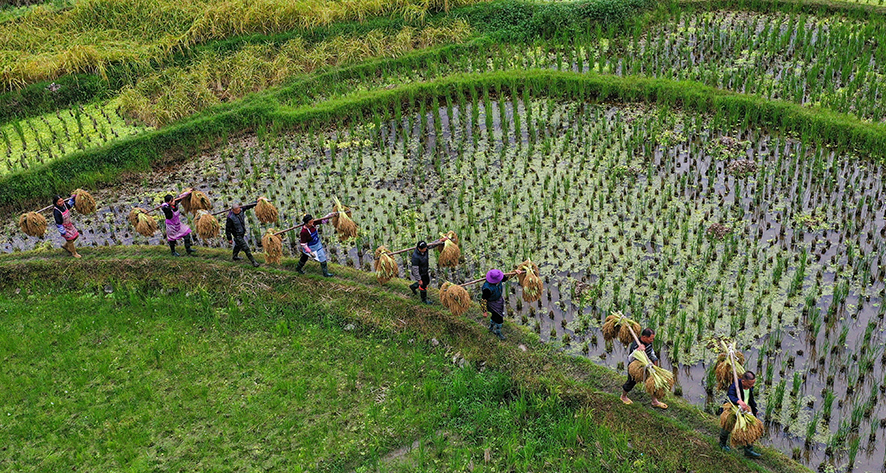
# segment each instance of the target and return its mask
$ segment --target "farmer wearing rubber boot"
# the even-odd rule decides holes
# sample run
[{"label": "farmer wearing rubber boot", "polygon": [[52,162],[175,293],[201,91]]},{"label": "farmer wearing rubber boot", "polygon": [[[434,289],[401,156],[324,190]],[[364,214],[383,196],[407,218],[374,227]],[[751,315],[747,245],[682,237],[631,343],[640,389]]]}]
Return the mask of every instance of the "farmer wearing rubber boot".
[{"label": "farmer wearing rubber boot", "polygon": [[53,203],[53,212],[54,218],[58,231],[65,240],[65,244],[61,246],[75,258],[80,258],[81,256],[77,251],[74,242],[79,236],[79,232],[73,224],[70,217],[70,210],[74,207],[76,196],[71,196],[67,201],[60,196],[55,196]]},{"label": "farmer wearing rubber boot", "polygon": [[409,286],[414,295],[420,291],[421,301],[426,304],[433,304],[433,302],[428,300],[427,291],[430,282],[429,269],[429,259],[428,246],[425,241],[419,241],[416,246],[411,259],[411,275],[416,282]]},{"label": "farmer wearing rubber boot", "polygon": [[[659,367],[659,359],[653,349],[653,342],[655,335],[655,331],[651,328],[644,328],[639,336],[640,342],[639,346],[635,341],[630,344],[628,353],[632,353],[638,349],[643,350],[650,361]],[[637,383],[629,373],[628,378],[626,382],[623,386],[623,392],[620,398],[624,404],[633,404],[632,400],[628,398],[628,394]],[[653,397],[652,400],[652,406],[662,409],[667,409],[668,405]]]},{"label": "farmer wearing rubber boot", "polygon": [[[751,371],[747,371],[739,378],[740,389],[736,389],[735,383],[730,383],[727,393],[728,401],[746,411],[750,412],[756,417],[758,413],[757,406],[754,396],[755,374]],[[719,439],[720,448],[726,451],[731,450],[727,443],[731,432],[721,428]],[[753,450],[753,445],[744,446],[744,452],[747,457],[754,458],[760,458],[761,454]]]},{"label": "farmer wearing rubber boot", "polygon": [[245,239],[246,228],[245,227],[245,216],[244,211],[255,207],[257,203],[241,206],[236,203],[228,213],[225,228],[226,239],[230,243],[234,243],[232,260],[237,261],[242,260],[238,255],[241,249],[254,267],[258,267],[259,263],[255,260]]},{"label": "farmer wearing rubber boot", "polygon": [[311,214],[305,214],[302,219],[304,224],[300,233],[300,246],[303,253],[295,270],[300,274],[305,274],[303,269],[309,258],[313,258],[320,263],[322,271],[324,277],[333,277],[334,274],[329,273],[326,253],[320,240],[317,226],[328,221],[331,216],[328,215],[320,219],[314,219]]},{"label": "farmer wearing rubber boot", "polygon": [[186,193],[175,198],[170,194],[167,194],[161,207],[165,217],[166,231],[166,236],[171,252],[172,256],[181,256],[176,250],[176,242],[181,239],[184,241],[186,252],[188,256],[196,256],[196,252],[191,247],[192,244],[191,235],[192,230],[186,223],[182,222],[180,212],[178,208],[178,203],[188,195]]},{"label": "farmer wearing rubber boot", "polygon": [[[504,320],[504,309],[503,288],[502,283],[508,280],[509,276],[505,275],[501,270],[493,269],[487,272],[484,283],[482,287],[481,300],[481,306],[483,309],[484,317],[490,316],[490,320],[489,331],[495,334],[500,340],[505,340],[505,336],[501,332]],[[516,271],[517,275],[523,271]]]}]

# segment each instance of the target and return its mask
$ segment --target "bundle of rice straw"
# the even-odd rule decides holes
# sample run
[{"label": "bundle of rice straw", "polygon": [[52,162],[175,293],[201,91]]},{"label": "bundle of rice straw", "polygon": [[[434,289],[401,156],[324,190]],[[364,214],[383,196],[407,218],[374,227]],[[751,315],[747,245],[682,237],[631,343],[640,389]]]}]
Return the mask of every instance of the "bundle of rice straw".
[{"label": "bundle of rice straw", "polygon": [[282,248],[283,250],[282,237],[274,234],[274,229],[267,229],[262,238],[262,244],[265,254],[265,259],[267,264],[280,264],[282,260]]},{"label": "bundle of rice straw", "polygon": [[448,293],[449,289],[454,285],[449,282],[444,282],[439,292],[439,297],[442,305],[448,309],[450,309],[450,301]]},{"label": "bundle of rice straw", "polygon": [[39,237],[43,237],[47,227],[47,222],[44,216],[36,212],[28,212],[21,215],[19,221],[21,231],[30,236]]},{"label": "bundle of rice straw", "polygon": [[337,213],[332,216],[332,223],[339,237],[340,241],[345,241],[356,237],[358,233],[356,224],[354,222],[351,218],[351,210],[341,204],[337,198],[334,198],[335,204],[333,211]]},{"label": "bundle of rice straw", "polygon": [[601,328],[604,336],[604,340],[609,341],[617,337],[621,343],[628,346],[635,340],[631,333],[631,329],[638,338],[641,332],[641,326],[635,321],[625,316],[619,311],[613,311],[605,320]]},{"label": "bundle of rice straw", "polygon": [[457,244],[458,238],[454,231],[450,231],[440,235],[444,240],[443,248],[439,250],[438,257],[438,264],[442,267],[454,267],[458,265],[461,257],[461,251]]},{"label": "bundle of rice straw", "polygon": [[377,279],[380,284],[384,284],[399,275],[399,268],[394,258],[390,255],[390,251],[386,246],[382,245],[375,252],[375,259],[374,268],[376,273]]},{"label": "bundle of rice straw", "polygon": [[259,197],[255,209],[256,215],[261,223],[266,224],[276,223],[279,214],[277,209],[264,197]]},{"label": "bundle of rice straw", "polygon": [[199,210],[195,219],[195,225],[196,231],[200,238],[204,239],[214,238],[220,235],[220,225],[214,216],[205,210]]},{"label": "bundle of rice straw", "polygon": [[466,312],[470,307],[471,303],[471,299],[469,294],[465,288],[459,285],[453,284],[448,287],[445,293],[449,304],[444,304],[451,312],[455,316],[460,316]]},{"label": "bundle of rice straw", "polygon": [[20,228],[22,232],[30,236],[37,237],[43,237],[47,228],[47,222],[44,216],[36,212],[28,212],[21,215],[19,221]]},{"label": "bundle of rice straw", "polygon": [[74,191],[75,199],[75,207],[78,212],[82,214],[87,215],[95,212],[97,207],[94,198],[86,191],[80,188],[79,188]]},{"label": "bundle of rice straw", "polygon": [[524,271],[524,273],[518,275],[519,282],[523,290],[522,293],[523,300],[527,302],[536,302],[541,298],[543,290],[543,283],[539,275],[539,267],[529,259],[528,259],[517,266],[516,270]]},{"label": "bundle of rice straw", "polygon": [[652,397],[660,399],[664,397],[674,386],[675,380],[671,372],[655,365],[651,362],[644,351],[638,349],[631,353],[631,357],[635,360],[631,364],[638,362],[640,363],[640,368],[645,376],[645,387],[648,394]]},{"label": "bundle of rice straw", "polygon": [[180,201],[183,209],[188,213],[196,214],[197,211],[202,210],[211,210],[212,206],[208,196],[203,192],[195,190],[190,190],[188,195]]},{"label": "bundle of rice straw", "polygon": [[717,361],[714,369],[716,377],[718,388],[723,391],[727,391],[729,387],[734,381],[734,374],[732,364],[732,359],[729,355],[730,350],[735,358],[736,365],[734,368],[739,377],[744,374],[745,370],[743,366],[745,359],[744,355],[739,351],[735,350],[735,341],[727,349],[727,353],[719,353]]},{"label": "bundle of rice straw", "polygon": [[764,432],[764,428],[762,422],[751,413],[742,411],[739,406],[733,405],[731,402],[724,404],[724,411],[720,417],[721,427],[727,430],[731,430],[730,444],[734,447],[744,447],[749,446],[761,438]]},{"label": "bundle of rice straw", "polygon": [[129,212],[129,220],[139,234],[150,238],[156,232],[158,227],[155,219],[150,215],[148,211],[142,208],[136,207]]}]

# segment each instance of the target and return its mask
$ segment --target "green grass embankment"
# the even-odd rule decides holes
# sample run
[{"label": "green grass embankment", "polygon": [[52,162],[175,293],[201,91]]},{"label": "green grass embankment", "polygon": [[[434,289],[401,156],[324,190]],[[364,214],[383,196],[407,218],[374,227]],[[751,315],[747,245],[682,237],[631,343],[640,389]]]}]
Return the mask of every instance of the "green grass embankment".
[{"label": "green grass embankment", "polygon": [[718,451],[715,419],[674,398],[668,412],[652,411],[646,395],[637,392],[633,406],[623,406],[616,397],[623,375],[560,353],[508,323],[504,343],[487,334],[476,309],[457,319],[438,307],[419,306],[401,279],[380,287],[371,274],[336,266],[337,279],[322,279],[312,265],[306,278],[290,272],[294,262],[286,259],[282,268],[254,268],[228,262],[228,251],[203,249],[199,258],[170,259],[165,249],[156,247],[83,249],[84,259],[75,262],[56,251],[0,255],[0,359],[4,360],[0,378],[1,468],[22,471],[58,471],[76,466],[79,471],[193,469],[219,471],[253,469],[304,471],[664,471],[720,472],[765,471],[808,471],[770,448],[759,462]]}]

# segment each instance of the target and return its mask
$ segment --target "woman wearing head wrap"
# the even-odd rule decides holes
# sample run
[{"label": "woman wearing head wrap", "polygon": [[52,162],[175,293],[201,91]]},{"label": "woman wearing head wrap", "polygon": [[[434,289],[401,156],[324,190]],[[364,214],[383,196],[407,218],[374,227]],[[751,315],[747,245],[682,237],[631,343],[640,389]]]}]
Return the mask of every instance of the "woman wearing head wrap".
[{"label": "woman wearing head wrap", "polygon": [[191,247],[191,229],[186,223],[182,222],[178,204],[188,194],[184,194],[174,198],[171,194],[167,194],[161,207],[166,219],[166,237],[173,256],[182,256],[176,250],[176,242],[183,238],[187,256],[196,256],[196,252]]},{"label": "woman wearing head wrap", "polygon": [[419,291],[421,295],[421,301],[426,304],[433,304],[433,302],[428,300],[427,295],[427,289],[430,283],[429,268],[429,263],[428,244],[424,241],[419,241],[416,246],[411,259],[411,277],[417,281],[409,287],[415,295]]},{"label": "woman wearing head wrap", "polygon": [[335,275],[328,272],[326,252],[320,240],[317,225],[328,222],[330,215],[315,220],[311,214],[305,214],[302,219],[304,224],[300,233],[300,247],[303,253],[295,270],[300,274],[305,274],[303,269],[309,258],[313,258],[320,263],[322,271],[324,277],[332,277]]},{"label": "woman wearing head wrap", "polygon": [[504,309],[503,288],[502,283],[510,278],[500,270],[496,269],[492,269],[486,273],[486,282],[482,285],[481,303],[484,313],[484,317],[490,315],[490,322],[489,331],[495,334],[503,341],[505,338],[501,331],[504,319]]},{"label": "woman wearing head wrap", "polygon": [[79,232],[73,224],[70,218],[70,211],[74,206],[76,197],[72,195],[67,201],[60,196],[56,195],[53,201],[53,211],[55,223],[59,232],[66,242],[61,246],[75,258],[81,258],[75,247],[74,242],[79,236]]}]

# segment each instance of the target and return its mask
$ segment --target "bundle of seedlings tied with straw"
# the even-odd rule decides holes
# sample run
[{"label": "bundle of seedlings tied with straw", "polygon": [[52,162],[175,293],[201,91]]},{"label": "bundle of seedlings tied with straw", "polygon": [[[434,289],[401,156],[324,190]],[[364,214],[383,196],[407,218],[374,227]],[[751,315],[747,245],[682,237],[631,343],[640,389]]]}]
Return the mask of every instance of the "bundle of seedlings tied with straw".
[{"label": "bundle of seedlings tied with straw", "polygon": [[258,197],[255,209],[256,216],[262,224],[270,224],[276,222],[279,214],[277,209],[264,197]]},{"label": "bundle of seedlings tied with straw", "polygon": [[356,237],[358,233],[356,224],[354,222],[351,218],[351,209],[342,205],[340,201],[336,198],[334,198],[335,202],[332,218],[332,224],[336,231],[340,241],[346,241]]},{"label": "bundle of seedlings tied with straw", "polygon": [[47,228],[47,222],[45,217],[37,211],[31,211],[21,215],[19,221],[19,225],[22,232],[33,237],[43,237]]},{"label": "bundle of seedlings tied with straw", "polygon": [[195,226],[198,236],[202,239],[208,239],[218,237],[220,233],[220,225],[214,216],[205,210],[198,210],[195,220]]},{"label": "bundle of seedlings tied with straw", "polygon": [[197,190],[189,189],[185,191],[186,195],[180,202],[185,212],[195,214],[200,210],[211,210],[212,206],[208,196],[204,193]]},{"label": "bundle of seedlings tied with straw", "polygon": [[729,386],[733,381],[733,373],[745,373],[743,365],[745,361],[744,355],[736,349],[736,342],[725,339],[717,339],[713,348],[719,352],[716,364],[714,370],[716,377],[718,389],[722,391],[727,391]]},{"label": "bundle of seedlings tied with straw", "polygon": [[522,298],[527,302],[537,302],[541,297],[543,289],[543,283],[539,275],[539,267],[529,259],[528,259],[520,264],[514,269],[517,274],[518,280],[523,290]]},{"label": "bundle of seedlings tied with straw", "polygon": [[608,342],[616,338],[624,345],[629,346],[632,341],[640,342],[635,336],[641,332],[640,324],[624,315],[619,311],[613,311],[605,320],[601,328],[604,336],[604,340]]},{"label": "bundle of seedlings tied with straw", "polygon": [[76,210],[80,213],[86,215],[94,213],[97,207],[94,198],[86,191],[80,188],[79,188],[74,191],[75,200],[74,205]]},{"label": "bundle of seedlings tied with straw", "polygon": [[470,307],[471,303],[470,295],[462,285],[453,284],[445,281],[440,290],[439,296],[442,304],[445,307],[455,316],[460,316],[466,312]]},{"label": "bundle of seedlings tied with straw", "polygon": [[764,427],[762,422],[750,412],[744,410],[739,406],[728,402],[723,405],[723,411],[720,416],[720,423],[722,430],[731,431],[730,443],[735,447],[745,447],[751,445],[761,438],[764,432]]},{"label": "bundle of seedlings tied with straw", "polygon": [[647,392],[650,396],[661,400],[673,387],[675,383],[674,375],[671,372],[652,363],[644,351],[638,348],[630,354],[633,359],[628,367],[629,374],[637,383],[644,383]]},{"label": "bundle of seedlings tied with straw", "polygon": [[375,259],[374,268],[378,282],[384,284],[399,275],[399,268],[395,259],[391,256],[391,252],[386,246],[382,245],[375,252]]},{"label": "bundle of seedlings tied with straw", "polygon": [[436,247],[438,252],[438,264],[442,267],[454,267],[458,265],[461,257],[461,252],[458,244],[458,235],[453,231],[447,231],[449,232],[439,234],[443,243],[442,249],[438,246]]},{"label": "bundle of seedlings tied with straw", "polygon": [[274,229],[268,228],[262,238],[262,244],[265,254],[265,259],[267,264],[280,264],[282,260],[283,250],[282,238],[279,233],[275,233]]},{"label": "bundle of seedlings tied with straw", "polygon": [[138,233],[146,237],[151,237],[158,229],[157,221],[149,214],[149,211],[139,207],[135,207],[130,212],[128,217],[130,222],[134,227]]}]

